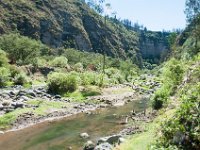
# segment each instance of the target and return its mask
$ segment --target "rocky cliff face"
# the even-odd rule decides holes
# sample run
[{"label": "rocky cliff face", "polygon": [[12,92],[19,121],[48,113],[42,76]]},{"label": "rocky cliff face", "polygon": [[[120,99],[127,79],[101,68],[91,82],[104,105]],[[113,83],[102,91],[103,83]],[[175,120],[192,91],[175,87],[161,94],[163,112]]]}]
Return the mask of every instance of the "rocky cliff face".
[{"label": "rocky cliff face", "polygon": [[167,39],[170,33],[166,32],[159,32],[145,31],[141,31],[139,34],[140,39],[139,41],[139,45],[140,51],[142,55],[142,58],[147,59],[151,62],[154,63],[158,63],[162,57],[164,57],[169,51],[170,50],[168,41]]},{"label": "rocky cliff face", "polygon": [[71,48],[92,52],[105,53],[110,56],[114,57],[125,58],[123,59],[130,58],[135,64],[141,64],[142,60],[141,58],[151,60],[160,59],[162,53],[169,49],[166,40],[167,34],[161,32],[141,31],[137,33],[131,30],[127,30],[122,24],[115,23],[107,18],[106,25],[104,18],[96,13],[86,5],[84,1],[78,0],[15,0],[11,1],[7,0],[0,0],[0,35],[5,33],[18,32],[23,35],[39,40],[48,45],[54,48],[60,47]]},{"label": "rocky cliff face", "polygon": [[107,25],[105,26],[104,22],[104,18],[97,14],[86,5],[83,1],[77,0],[14,0],[16,1],[0,0],[0,34],[8,33],[13,32],[18,32],[23,35],[28,36],[32,38],[40,40],[44,43],[54,48],[61,47],[71,48],[75,48],[81,50],[97,52],[103,52],[103,50],[110,56],[115,56],[123,58],[132,57],[136,56],[132,54],[138,53],[138,38],[135,32],[131,31],[132,32],[127,31],[123,26],[117,25],[107,20]]}]

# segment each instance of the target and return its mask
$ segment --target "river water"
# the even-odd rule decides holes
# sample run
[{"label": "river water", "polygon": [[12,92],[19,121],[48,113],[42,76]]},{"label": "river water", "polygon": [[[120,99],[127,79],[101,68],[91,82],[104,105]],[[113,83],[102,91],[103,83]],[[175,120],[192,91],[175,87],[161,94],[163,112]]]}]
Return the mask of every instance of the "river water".
[{"label": "river water", "polygon": [[[87,140],[91,140],[95,142],[101,137],[106,136],[112,135],[117,133],[125,127],[119,123],[125,120],[125,115],[129,114],[131,110],[135,109],[137,113],[143,111],[144,103],[141,101],[135,101],[120,107],[113,107],[104,109],[100,109],[93,112],[89,115],[83,113],[59,120],[51,122],[47,121],[18,131],[13,132],[9,132],[2,135],[0,135],[0,150],[65,150],[69,147],[72,147],[73,150],[81,150],[84,144]],[[82,139],[79,135],[84,132],[87,132],[90,136],[90,138],[86,140]]]}]

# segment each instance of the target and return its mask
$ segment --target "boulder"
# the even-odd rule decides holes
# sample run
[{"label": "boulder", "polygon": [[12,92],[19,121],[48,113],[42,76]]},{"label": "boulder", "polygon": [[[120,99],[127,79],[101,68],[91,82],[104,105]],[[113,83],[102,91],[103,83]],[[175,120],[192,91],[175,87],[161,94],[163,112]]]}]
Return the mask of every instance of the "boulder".
[{"label": "boulder", "polygon": [[111,136],[105,137],[99,139],[98,142],[98,144],[104,143],[108,143],[113,145],[114,144],[118,143],[119,139],[120,137],[121,139],[121,135],[115,135]]},{"label": "boulder", "polygon": [[35,89],[34,92],[39,95],[40,95],[44,94],[43,90]]},{"label": "boulder", "polygon": [[54,99],[61,99],[61,97],[62,96],[58,95],[53,96],[56,98]]},{"label": "boulder", "polygon": [[0,131],[0,135],[4,134],[4,132],[2,131]]},{"label": "boulder", "polygon": [[95,146],[95,144],[91,141],[87,141],[84,146],[83,150],[94,150]]},{"label": "boulder", "polygon": [[22,90],[16,95],[19,96],[23,96],[27,94],[26,91],[22,91]]},{"label": "boulder", "polygon": [[87,133],[81,133],[80,136],[81,138],[85,139],[89,138],[89,134]]},{"label": "boulder", "polygon": [[16,102],[15,108],[23,108],[24,107],[24,103],[22,102]]},{"label": "boulder", "polygon": [[18,92],[16,91],[10,91],[9,94],[10,96],[14,96],[17,95]]},{"label": "boulder", "polygon": [[21,96],[21,99],[25,100],[23,101],[28,101],[30,99],[26,96]]},{"label": "boulder", "polygon": [[121,137],[120,137],[118,141],[118,143],[119,145],[125,142],[127,140],[125,139]]},{"label": "boulder", "polygon": [[31,91],[29,91],[28,94],[29,95],[33,97],[37,97],[37,94],[35,92]]},{"label": "boulder", "polygon": [[96,146],[94,150],[112,150],[113,148],[113,146],[111,144],[107,143],[103,143],[101,144],[97,146]]},{"label": "boulder", "polygon": [[4,107],[1,103],[0,106],[0,110],[3,110]]},{"label": "boulder", "polygon": [[2,102],[2,104],[5,108],[5,106],[10,106],[11,102],[12,101],[8,101],[6,100]]}]

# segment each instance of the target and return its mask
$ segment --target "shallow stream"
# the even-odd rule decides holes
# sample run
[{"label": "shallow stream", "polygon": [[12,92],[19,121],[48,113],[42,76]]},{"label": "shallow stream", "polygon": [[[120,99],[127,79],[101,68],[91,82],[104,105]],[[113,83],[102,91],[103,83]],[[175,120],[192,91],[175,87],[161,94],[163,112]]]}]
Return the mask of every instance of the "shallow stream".
[{"label": "shallow stream", "polygon": [[[0,135],[0,150],[65,150],[69,148],[67,147],[72,147],[73,150],[81,150],[84,144],[87,140],[91,140],[95,142],[101,137],[107,136],[119,133],[124,127],[124,125],[120,124],[126,117],[130,112],[133,108],[137,113],[143,111],[144,102],[140,101],[135,101],[120,107],[112,107],[104,109],[100,109],[93,112],[90,115],[83,113],[59,120],[51,122],[47,121],[18,131],[5,133],[4,135]],[[90,135],[90,138],[86,140],[80,138],[80,134],[85,132]]]}]

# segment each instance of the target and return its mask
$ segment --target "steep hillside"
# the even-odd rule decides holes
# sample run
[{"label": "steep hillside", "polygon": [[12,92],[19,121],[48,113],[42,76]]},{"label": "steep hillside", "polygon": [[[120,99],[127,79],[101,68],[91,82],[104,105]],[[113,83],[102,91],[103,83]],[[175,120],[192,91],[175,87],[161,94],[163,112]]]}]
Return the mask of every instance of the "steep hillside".
[{"label": "steep hillside", "polygon": [[148,124],[148,128],[145,126],[146,131],[140,134],[133,135],[131,139],[121,145],[120,150],[124,149],[129,150],[147,149],[150,150],[200,150],[200,119],[199,121],[200,114],[200,33],[200,19],[198,16],[196,23],[192,22],[180,36],[174,41],[173,50],[170,57],[166,62],[162,64],[160,70],[157,70],[158,76],[163,81],[162,85],[154,94],[151,98],[151,104],[153,109],[157,111],[159,115],[155,118],[153,122]]},{"label": "steep hillside", "polygon": [[143,59],[147,60],[152,63],[159,63],[159,61],[164,59],[169,52],[170,50],[168,39],[170,32],[157,32],[141,30],[139,33],[139,48]]},{"label": "steep hillside", "polygon": [[140,55],[138,51],[138,38],[135,32],[126,30],[126,28],[121,25],[115,25],[108,20],[105,27],[105,19],[96,13],[86,5],[83,1],[77,0],[25,0],[17,0],[13,1],[5,0],[0,0],[0,34],[8,33],[13,32],[18,32],[23,35],[28,36],[35,39],[40,40],[44,43],[54,48],[65,46],[63,47],[68,48],[75,48],[81,50],[97,52],[103,53],[103,50],[110,56],[125,58],[129,57],[135,62],[140,63]]}]

